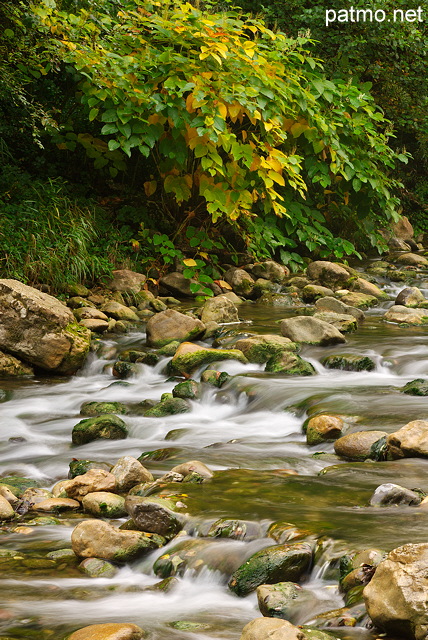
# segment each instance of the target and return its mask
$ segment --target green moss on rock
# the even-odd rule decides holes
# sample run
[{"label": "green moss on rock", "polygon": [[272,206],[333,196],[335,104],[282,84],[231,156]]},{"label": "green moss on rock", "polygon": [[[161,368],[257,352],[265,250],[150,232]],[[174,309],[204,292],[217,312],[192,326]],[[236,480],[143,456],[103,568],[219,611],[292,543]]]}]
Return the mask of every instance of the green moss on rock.
[{"label": "green moss on rock", "polygon": [[336,355],[329,355],[322,359],[321,362],[326,368],[333,369],[338,369],[348,371],[373,371],[375,368],[375,362],[369,357],[356,354],[338,354]]},{"label": "green moss on rock", "polygon": [[99,439],[125,439],[128,434],[125,422],[118,417],[112,414],[105,415],[84,419],[74,426],[72,434],[72,442],[76,445],[81,445]]}]

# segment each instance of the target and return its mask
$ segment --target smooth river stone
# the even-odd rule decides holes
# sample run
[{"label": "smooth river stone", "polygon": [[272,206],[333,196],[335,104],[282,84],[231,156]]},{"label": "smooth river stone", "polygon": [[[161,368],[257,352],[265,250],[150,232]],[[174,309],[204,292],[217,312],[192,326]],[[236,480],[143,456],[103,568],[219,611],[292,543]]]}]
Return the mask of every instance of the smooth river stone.
[{"label": "smooth river stone", "polygon": [[119,623],[108,623],[104,624],[98,624],[87,626],[75,632],[69,636],[68,640],[141,640],[145,635],[144,631],[138,626],[133,624]]}]

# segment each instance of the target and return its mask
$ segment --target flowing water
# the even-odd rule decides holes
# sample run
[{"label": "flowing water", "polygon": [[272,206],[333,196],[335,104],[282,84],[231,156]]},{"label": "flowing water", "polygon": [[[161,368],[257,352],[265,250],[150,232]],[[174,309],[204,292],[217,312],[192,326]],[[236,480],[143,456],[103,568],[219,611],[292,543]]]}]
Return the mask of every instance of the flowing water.
[{"label": "flowing water", "polygon": [[[139,456],[144,452],[170,448],[170,457],[159,461],[148,458],[146,466],[157,477],[183,460],[199,459],[215,471],[213,480],[201,484],[169,485],[170,492],[179,494],[191,517],[189,533],[202,536],[219,516],[250,521],[259,525],[260,535],[247,541],[212,539],[212,569],[187,571],[170,593],[146,589],[159,581],[150,568],[164,549],[121,569],[114,578],[88,578],[66,564],[53,568],[45,556],[50,550],[70,547],[71,530],[83,516],[75,514],[57,524],[34,526],[28,514],[19,527],[6,525],[1,530],[0,639],[60,639],[66,633],[89,624],[112,621],[135,622],[149,632],[149,639],[238,640],[243,626],[259,614],[255,594],[240,599],[227,590],[227,574],[221,562],[234,568],[256,551],[273,543],[264,536],[272,521],[287,522],[319,541],[316,563],[305,584],[310,595],[306,605],[297,610],[293,622],[300,624],[312,623],[318,613],[343,607],[343,599],[337,588],[337,559],[346,551],[374,547],[387,551],[403,543],[427,541],[428,512],[405,506],[383,509],[366,506],[375,487],[384,482],[396,482],[410,488],[428,489],[428,460],[412,459],[394,462],[343,463],[334,458],[332,442],[308,448],[301,426],[310,412],[332,412],[346,416],[352,430],[377,429],[392,432],[413,419],[428,419],[428,398],[403,395],[399,389],[411,379],[428,376],[427,328],[406,328],[382,322],[381,316],[390,301],[369,312],[365,322],[356,333],[347,336],[347,344],[326,348],[304,347],[301,354],[316,367],[316,377],[296,378],[262,373],[263,366],[223,362],[220,368],[235,376],[222,390],[206,389],[201,400],[193,403],[191,413],[161,418],[125,416],[130,435],[126,440],[96,441],[80,447],[71,446],[71,430],[80,418],[80,407],[85,400],[139,402],[146,399],[159,400],[162,393],[171,391],[175,383],[167,381],[163,372],[168,358],[151,367],[140,364],[139,374],[125,383],[116,381],[110,370],[118,352],[144,344],[144,333],[135,333],[118,339],[101,341],[82,371],[70,379],[41,379],[0,385],[8,391],[8,400],[1,405],[0,474],[16,474],[34,478],[47,488],[67,476],[72,457],[113,462],[123,455]],[[244,323],[229,328],[244,332],[278,333],[277,321],[293,311],[247,303],[239,307]],[[324,369],[319,360],[326,355],[347,352],[369,355],[377,363],[375,371],[358,373]],[[334,628],[335,636],[359,640],[377,637],[362,626]],[[393,297],[404,286],[386,285],[386,289]]]}]

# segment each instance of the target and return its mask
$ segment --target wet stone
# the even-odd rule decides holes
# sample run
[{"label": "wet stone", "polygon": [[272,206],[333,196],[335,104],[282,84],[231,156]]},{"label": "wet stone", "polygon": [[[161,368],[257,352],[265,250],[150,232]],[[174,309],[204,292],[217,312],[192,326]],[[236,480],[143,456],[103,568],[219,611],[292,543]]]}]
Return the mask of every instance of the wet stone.
[{"label": "wet stone", "polygon": [[90,577],[99,578],[99,577],[106,578],[111,578],[115,576],[118,571],[117,567],[110,562],[97,558],[88,558],[79,563],[79,569],[84,573]]},{"label": "wet stone", "polygon": [[409,382],[402,388],[402,392],[408,395],[421,396],[428,396],[428,380],[424,379],[416,379]]},{"label": "wet stone", "polygon": [[133,624],[119,623],[108,623],[102,624],[90,625],[80,629],[71,634],[67,640],[142,640],[145,636],[144,631],[138,626]]},{"label": "wet stone", "polygon": [[417,493],[399,485],[391,483],[386,483],[377,487],[370,499],[370,506],[408,505],[412,506],[420,504],[421,500],[421,496]]},{"label": "wet stone", "polygon": [[75,478],[77,476],[82,475],[93,469],[102,469],[106,471],[110,471],[113,465],[109,464],[111,463],[86,460],[72,460],[69,464],[69,469],[68,478],[71,479]]},{"label": "wet stone", "polygon": [[271,585],[260,585],[257,589],[257,596],[259,609],[263,616],[286,619],[290,619],[291,606],[298,597],[301,587],[291,582],[281,582]]},{"label": "wet stone", "polygon": [[356,354],[339,354],[335,355],[330,355],[322,359],[321,362],[327,369],[338,369],[348,371],[371,371],[375,369],[375,362],[369,357]]},{"label": "wet stone", "polygon": [[86,402],[81,405],[80,411],[81,415],[91,417],[95,417],[104,414],[124,414],[128,413],[128,409],[123,403],[117,402],[97,402],[94,401],[90,402]]},{"label": "wet stone", "polygon": [[177,398],[188,399],[194,400],[200,397],[201,393],[200,389],[200,385],[194,380],[190,379],[183,382],[178,383],[174,388],[172,392],[173,397]]},{"label": "wet stone", "polygon": [[82,499],[82,504],[85,511],[93,515],[111,518],[120,518],[126,516],[127,512],[125,508],[125,498],[109,492],[100,491],[86,494]]},{"label": "wet stone", "polygon": [[388,435],[386,432],[380,431],[360,431],[345,435],[335,441],[334,448],[337,455],[350,460],[365,460],[371,457],[373,445],[382,438]]},{"label": "wet stone", "polygon": [[136,524],[139,530],[160,535],[167,539],[173,538],[183,527],[184,518],[174,512],[174,503],[166,499],[135,496],[127,496],[125,506],[127,512]]},{"label": "wet stone", "polygon": [[131,456],[122,456],[110,471],[116,477],[116,488],[118,491],[125,492],[129,490],[137,484],[153,482],[154,479],[151,473],[143,466],[139,460]]},{"label": "wet stone", "polygon": [[76,445],[82,445],[98,439],[109,439],[114,440],[126,438],[128,434],[125,422],[118,417],[112,414],[106,414],[97,417],[84,419],[74,426],[72,433],[72,442]]}]

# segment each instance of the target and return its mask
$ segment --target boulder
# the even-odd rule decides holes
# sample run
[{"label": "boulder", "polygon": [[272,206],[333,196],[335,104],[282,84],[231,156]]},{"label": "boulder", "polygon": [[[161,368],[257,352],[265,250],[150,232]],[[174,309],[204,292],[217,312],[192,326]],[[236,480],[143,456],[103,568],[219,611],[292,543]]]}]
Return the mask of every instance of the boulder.
[{"label": "boulder", "polygon": [[112,273],[113,277],[108,286],[112,291],[116,291],[132,293],[138,293],[141,289],[146,280],[146,276],[140,273],[125,269],[115,270]]},{"label": "boulder", "polygon": [[377,285],[363,278],[359,277],[352,283],[352,290],[368,295],[373,296],[379,300],[388,299],[388,294],[380,289]]},{"label": "boulder", "polygon": [[0,378],[6,378],[27,377],[35,375],[33,369],[31,366],[25,364],[15,357],[4,353],[0,351]]},{"label": "boulder", "polygon": [[297,581],[307,572],[311,565],[313,552],[311,545],[304,542],[272,546],[255,553],[233,573],[228,584],[229,588],[238,596],[246,596],[262,584],[271,584],[282,581]]},{"label": "boulder", "polygon": [[183,518],[174,513],[174,503],[166,499],[161,498],[143,497],[132,495],[128,495],[125,504],[126,510],[139,530],[149,533],[155,533],[160,535],[167,539],[173,538],[177,533],[183,529]]},{"label": "boulder", "polygon": [[133,323],[141,321],[136,313],[128,307],[114,300],[111,300],[101,306],[101,311],[110,318],[120,321],[127,321]]},{"label": "boulder", "polygon": [[350,274],[344,267],[335,263],[327,261],[313,261],[307,268],[307,276],[312,280],[317,281],[326,286],[333,285],[344,285],[350,278]]},{"label": "boulder", "polygon": [[387,310],[383,317],[385,321],[396,323],[414,325],[426,324],[428,321],[428,309],[410,308],[400,305],[394,305]]},{"label": "boulder", "polygon": [[298,346],[288,338],[281,336],[267,334],[265,335],[252,335],[238,340],[235,344],[235,348],[243,352],[249,362],[262,364],[266,362],[273,356],[280,354],[284,352],[297,351]]},{"label": "boulder", "polygon": [[370,499],[370,506],[379,506],[402,505],[402,504],[412,506],[421,504],[421,496],[416,492],[396,484],[390,483],[384,483],[376,488]]},{"label": "boulder", "polygon": [[83,364],[89,350],[90,338],[90,331],[78,325],[72,312],[63,304],[55,298],[15,280],[3,279],[0,282],[0,348],[26,362],[45,370],[67,375],[75,373]]},{"label": "boulder", "polygon": [[307,640],[307,637],[303,631],[286,620],[281,620],[277,618],[271,618],[264,617],[257,618],[248,623],[244,628],[241,635],[240,640]]},{"label": "boulder", "polygon": [[[172,272],[160,278],[160,285],[173,294],[181,298],[195,298],[200,292],[193,292],[190,287],[191,284],[196,285],[200,284],[196,280],[185,278],[181,272]],[[202,285],[200,285],[201,289],[202,289]]]},{"label": "boulder", "polygon": [[233,290],[237,295],[246,297],[250,297],[253,291],[255,282],[253,277],[246,271],[238,268],[233,267],[224,272],[223,278],[226,282],[232,286]]},{"label": "boulder", "polygon": [[145,633],[141,628],[134,624],[118,623],[107,623],[105,624],[97,624],[84,627],[70,635],[67,640],[141,640],[145,637]]},{"label": "boulder", "polygon": [[96,558],[87,558],[78,565],[78,569],[90,577],[98,578],[100,577],[107,578],[111,578],[115,576],[118,572],[118,568],[114,565],[108,561]]},{"label": "boulder", "polygon": [[339,416],[329,415],[318,415],[309,419],[306,428],[306,439],[308,445],[316,445],[326,441],[335,440],[342,436],[344,425],[343,421]]},{"label": "boulder", "polygon": [[[351,292],[346,290],[340,294],[340,301],[349,306],[359,309],[367,309],[378,304],[378,299],[374,296],[365,293],[357,292]],[[336,295],[339,295],[339,292],[336,292]]]},{"label": "boulder", "polygon": [[236,306],[229,298],[224,295],[221,295],[214,297],[207,300],[202,308],[201,317],[201,321],[205,324],[212,321],[219,323],[239,322],[238,311]]},{"label": "boulder", "polygon": [[400,306],[413,307],[417,307],[419,303],[424,302],[425,298],[423,294],[418,287],[407,287],[400,291],[395,300],[394,304]]},{"label": "boulder", "polygon": [[388,435],[385,431],[361,431],[348,434],[335,441],[334,448],[336,454],[349,460],[353,460],[355,461],[367,459],[371,457],[373,445],[381,439]]},{"label": "boulder", "polygon": [[167,310],[159,313],[148,320],[146,329],[147,335],[147,344],[151,346],[162,347],[168,343],[174,341],[184,342],[201,335],[205,330],[205,326],[200,320],[184,314],[172,309]]},{"label": "boulder", "polygon": [[128,409],[123,403],[117,402],[105,402],[89,401],[83,403],[80,408],[80,414],[86,416],[90,417],[94,417],[105,414],[124,414],[128,413]]},{"label": "boulder", "polygon": [[32,508],[33,511],[52,512],[58,513],[58,512],[70,510],[76,510],[80,508],[80,504],[77,500],[64,498],[58,498],[52,497],[36,502]]},{"label": "boulder", "polygon": [[89,493],[103,491],[113,491],[116,487],[116,479],[111,473],[103,469],[91,469],[85,473],[77,476],[73,479],[65,481],[62,486],[62,489],[66,491],[67,495],[72,498],[80,499]]},{"label": "boulder", "polygon": [[179,347],[172,359],[171,363],[175,370],[181,373],[191,373],[201,366],[224,360],[236,360],[242,363],[247,363],[247,360],[242,352],[237,349],[216,349],[203,347],[190,342],[183,342]]},{"label": "boulder", "polygon": [[251,269],[251,273],[257,278],[261,278],[280,284],[282,284],[287,276],[289,275],[289,269],[283,265],[280,264],[272,260],[266,260],[266,261],[252,265]]},{"label": "boulder", "polygon": [[192,473],[196,473],[205,478],[210,478],[213,476],[213,472],[203,463],[197,460],[192,460],[180,464],[175,466],[171,470],[172,472],[182,474],[180,475],[186,476]]},{"label": "boulder", "polygon": [[329,296],[319,299],[315,302],[315,306],[318,312],[331,312],[340,314],[351,315],[355,317],[358,322],[362,322],[364,320],[365,316],[364,312],[360,309],[351,306],[346,304],[341,300]]},{"label": "boulder", "polygon": [[127,436],[127,429],[124,421],[120,418],[112,414],[107,414],[82,420],[73,427],[72,436],[72,442],[76,445],[82,445],[98,439],[125,439]]},{"label": "boulder", "polygon": [[222,372],[212,369],[208,369],[201,373],[201,382],[209,384],[215,387],[221,388],[224,384],[230,380],[232,376],[231,376],[226,372]]},{"label": "boulder", "polygon": [[102,520],[84,520],[75,527],[71,536],[72,549],[77,556],[83,558],[95,557],[119,563],[124,563],[146,554],[153,550],[161,547],[165,541],[160,536],[133,530],[120,530]]},{"label": "boulder", "polygon": [[424,267],[428,267],[428,259],[424,256],[413,253],[405,253],[400,255],[396,258],[396,262],[409,266]]},{"label": "boulder", "polygon": [[111,474],[116,478],[116,489],[120,492],[127,492],[134,486],[141,483],[149,482],[153,482],[154,479],[152,474],[135,458],[131,456],[122,456],[111,470]]},{"label": "boulder", "polygon": [[95,461],[80,459],[73,459],[69,464],[69,469],[68,478],[71,479],[75,478],[77,476],[82,475],[92,469],[102,469],[106,471],[111,471],[113,465],[109,463],[105,462]]},{"label": "boulder", "polygon": [[90,318],[88,319],[84,319],[79,321],[79,325],[95,333],[103,333],[109,329],[109,323],[101,319]]},{"label": "boulder", "polygon": [[334,295],[334,291],[329,288],[320,285],[310,284],[306,284],[301,291],[301,297],[305,303],[313,303],[317,300],[323,297],[330,297]]},{"label": "boulder", "polygon": [[281,332],[283,336],[290,338],[293,342],[297,342],[320,345],[321,346],[328,346],[333,344],[342,343],[346,341],[340,331],[328,323],[309,316],[296,316],[281,321]]},{"label": "boulder", "polygon": [[152,407],[145,411],[144,415],[147,417],[164,417],[170,415],[174,415],[182,413],[186,413],[190,411],[191,407],[187,400],[180,398],[176,398],[172,397],[163,398],[160,402],[156,404]]},{"label": "boulder", "polygon": [[409,382],[402,388],[402,392],[408,395],[421,396],[428,396],[428,380],[424,379],[416,379]]},{"label": "boulder", "polygon": [[408,544],[397,548],[390,552],[385,560],[380,562],[372,579],[365,588],[363,593],[368,613],[375,626],[395,637],[405,638],[412,640],[425,640],[428,633],[428,609],[426,604],[428,588],[428,543]]},{"label": "boulder", "polygon": [[9,501],[2,495],[0,495],[0,521],[9,520],[13,519],[15,516],[15,512]]},{"label": "boulder", "polygon": [[91,307],[81,307],[74,310],[74,315],[77,321],[80,321],[86,319],[96,319],[101,320],[108,321],[108,316],[98,309]]},{"label": "boulder", "polygon": [[292,376],[309,376],[317,374],[313,366],[313,365],[296,354],[284,351],[270,357],[266,364],[265,370],[266,372],[286,374]]},{"label": "boulder", "polygon": [[199,383],[191,379],[179,383],[173,388],[172,392],[173,398],[189,399],[194,400],[200,398],[201,392],[201,387]]},{"label": "boulder", "polygon": [[370,357],[356,354],[338,354],[336,355],[332,354],[322,359],[321,362],[327,369],[336,369],[348,371],[373,371],[375,368],[375,363]]},{"label": "boulder", "polygon": [[291,582],[280,582],[272,585],[260,585],[256,591],[259,609],[263,616],[276,618],[289,619],[291,613],[291,609],[290,605],[296,600],[302,588]]},{"label": "boulder", "polygon": [[113,493],[105,491],[98,491],[94,492],[91,492],[82,497],[82,503],[83,507],[86,512],[96,516],[100,516],[108,518],[121,518],[126,516],[127,512],[125,508],[125,498]]},{"label": "boulder", "polygon": [[410,422],[397,431],[391,434],[387,438],[388,453],[392,458],[397,459],[405,457],[428,457],[428,421],[420,420],[416,420]]},{"label": "boulder", "polygon": [[358,328],[358,324],[356,319],[353,315],[345,314],[340,314],[332,312],[318,312],[314,314],[313,318],[326,322],[330,324],[336,328],[341,332],[346,333],[354,331]]}]

